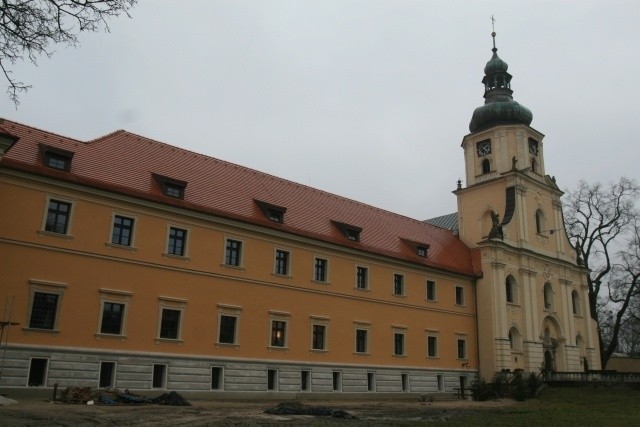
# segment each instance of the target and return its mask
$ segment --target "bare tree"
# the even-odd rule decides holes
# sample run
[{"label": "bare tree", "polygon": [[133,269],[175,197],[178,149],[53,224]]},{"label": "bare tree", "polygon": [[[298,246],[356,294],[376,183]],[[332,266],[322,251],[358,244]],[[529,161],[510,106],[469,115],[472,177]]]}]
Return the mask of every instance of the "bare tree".
[{"label": "bare tree", "polygon": [[50,58],[53,53],[50,46],[60,43],[75,46],[78,42],[77,34],[84,31],[93,32],[103,29],[109,31],[107,19],[124,14],[129,15],[128,11],[135,4],[137,0],[0,0],[0,67],[8,83],[7,94],[17,107],[19,103],[19,93],[27,91],[31,86],[15,78],[9,66],[27,58],[35,65],[39,56],[44,55]]},{"label": "bare tree", "polygon": [[582,180],[576,190],[565,194],[565,218],[569,237],[584,265],[592,271],[588,278],[590,314],[600,324],[599,337],[602,367],[606,366],[608,360],[619,344],[620,331],[628,319],[629,309],[638,297],[638,237],[638,222],[640,215],[635,207],[640,193],[640,189],[635,181],[622,177],[618,182],[604,186],[599,183],[589,185]]}]

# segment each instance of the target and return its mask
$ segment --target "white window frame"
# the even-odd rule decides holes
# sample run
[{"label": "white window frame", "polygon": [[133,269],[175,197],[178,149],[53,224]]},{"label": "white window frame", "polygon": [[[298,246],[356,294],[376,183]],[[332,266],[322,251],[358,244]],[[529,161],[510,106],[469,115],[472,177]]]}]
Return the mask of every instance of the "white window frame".
[{"label": "white window frame", "polygon": [[[329,342],[328,338],[329,330],[329,318],[322,316],[315,316],[310,316],[311,331],[310,329],[311,336],[310,334],[311,340],[310,351],[314,352],[327,353],[329,350]],[[314,341],[313,336],[313,332],[314,326],[324,326],[323,349],[317,349],[313,347]]]},{"label": "white window frame", "polygon": [[[455,306],[464,307],[466,306],[466,295],[465,288],[461,285],[457,285],[455,286],[454,301]],[[460,289],[460,292],[461,300],[459,303],[457,297],[458,293],[458,289]]]},{"label": "white window frame", "polygon": [[[407,327],[405,326],[392,325],[392,353],[393,357],[398,358],[407,358]],[[402,353],[397,355],[396,351],[396,335],[402,335]]]},{"label": "white window frame", "polygon": [[[166,236],[164,249],[163,254],[166,257],[189,260],[190,258],[189,244],[192,236],[190,227],[173,223],[168,223],[166,229]],[[185,231],[186,237],[184,243],[184,250],[182,255],[174,254],[169,253],[169,248],[170,232],[172,228]]]},{"label": "white window frame", "polygon": [[[325,256],[323,256],[317,255],[319,256],[314,256],[312,277],[312,282],[318,283],[321,284],[325,284],[325,285],[330,283],[329,276],[329,258]],[[325,280],[318,280],[316,277],[316,264],[318,260],[324,260],[325,262]]]},{"label": "white window frame", "polygon": [[[439,359],[439,349],[440,345],[439,340],[439,331],[435,330],[427,330],[426,333],[426,357],[429,359]],[[429,354],[429,339],[434,337],[435,341],[435,353],[433,356]]]},{"label": "white window frame", "polygon": [[[97,339],[106,338],[126,339],[126,333],[127,319],[129,311],[129,305],[133,295],[132,292],[101,288],[99,290],[100,295],[99,302],[100,306],[97,327],[95,335]],[[124,310],[123,314],[120,334],[109,334],[101,332],[104,308],[104,303],[115,303],[124,305]]]},{"label": "white window frame", "polygon": [[[406,284],[405,275],[401,273],[393,273],[392,278],[392,295],[396,297],[406,297]],[[396,278],[399,277],[401,282],[400,284],[401,286],[401,293],[396,293]]]},{"label": "white window frame", "polygon": [[[280,247],[275,247],[273,253],[273,269],[272,274],[273,276],[291,278],[292,276],[293,256],[293,252],[289,249],[284,248]],[[287,253],[286,270],[286,274],[278,273],[276,269],[277,263],[277,258],[278,252],[282,252]]]},{"label": "white window frame", "polygon": [[[127,212],[119,211],[112,211],[111,215],[109,231],[105,245],[112,248],[124,249],[132,251],[136,251],[137,231],[139,224],[139,216]],[[133,226],[131,232],[130,241],[130,245],[123,245],[112,242],[113,231],[115,227],[115,217],[117,216],[132,219],[133,221]]]},{"label": "white window frame", "polygon": [[[31,279],[29,282],[29,303],[25,325],[26,325],[22,330],[36,331],[48,333],[59,333],[59,323],[62,306],[62,302],[65,291],[68,285],[64,283]],[[30,326],[35,293],[55,294],[58,296],[55,315],[52,329],[48,329],[34,328]]]},{"label": "white window frame", "polygon": [[[222,257],[222,261],[221,266],[234,269],[244,270],[244,263],[245,243],[245,239],[238,238],[231,236],[225,236]],[[229,241],[234,241],[240,243],[239,256],[239,265],[227,264],[227,246]]]},{"label": "white window frame", "polygon": [[[370,355],[371,330],[371,323],[363,321],[354,321],[354,355],[366,356]],[[358,352],[357,332],[358,330],[362,330],[366,332],[365,352]]]},{"label": "white window frame", "polygon": [[[156,339],[156,343],[165,342],[172,342],[181,343],[183,342],[182,335],[184,327],[184,314],[186,307],[187,301],[186,299],[163,296],[158,296],[158,317]],[[180,311],[180,317],[177,334],[177,338],[161,338],[160,335],[161,331],[162,315],[164,309],[175,310]]]},{"label": "white window frame", "polygon": [[[237,347],[240,345],[239,340],[239,334],[240,320],[242,311],[242,307],[238,306],[222,304],[218,304],[217,328],[216,343],[216,347]],[[220,342],[221,322],[221,316],[235,317],[236,318],[233,343],[224,343]]]},{"label": "white window frame", "polygon": [[[289,348],[289,334],[291,314],[287,312],[273,311],[269,311],[269,317],[268,342],[268,346],[269,350],[282,350],[287,351]],[[283,340],[283,346],[276,346],[272,345],[272,338],[273,324],[275,321],[284,322],[285,324],[285,328]]]},{"label": "white window frame", "polygon": [[[369,291],[370,289],[370,270],[368,266],[358,264],[356,265],[355,274],[355,284],[354,289],[360,291]],[[360,287],[359,284],[359,277],[358,273],[360,269],[364,269],[365,273],[364,287]]]},{"label": "white window frame", "polygon": [[[72,229],[74,222],[74,218],[76,207],[76,200],[68,197],[55,194],[47,194],[45,200],[44,210],[40,230],[38,230],[38,234],[69,239],[73,239]],[[52,200],[70,204],[70,211],[68,217],[66,233],[58,233],[46,230],[46,226],[48,215],[49,205]]]}]

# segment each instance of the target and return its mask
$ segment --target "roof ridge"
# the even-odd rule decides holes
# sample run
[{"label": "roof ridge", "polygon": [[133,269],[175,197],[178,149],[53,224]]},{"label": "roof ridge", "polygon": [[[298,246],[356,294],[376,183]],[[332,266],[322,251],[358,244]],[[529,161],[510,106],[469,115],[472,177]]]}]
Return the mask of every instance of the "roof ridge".
[{"label": "roof ridge", "polygon": [[75,138],[49,131],[30,125],[0,117],[0,124],[4,124],[6,123],[11,125],[24,127],[28,129],[37,131],[69,140],[81,143],[86,143],[85,141]]}]

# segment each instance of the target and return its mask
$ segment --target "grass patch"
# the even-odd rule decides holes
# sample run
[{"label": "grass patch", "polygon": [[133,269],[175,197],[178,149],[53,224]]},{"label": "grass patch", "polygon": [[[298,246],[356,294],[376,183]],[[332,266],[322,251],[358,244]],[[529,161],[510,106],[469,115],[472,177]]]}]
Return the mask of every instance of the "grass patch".
[{"label": "grass patch", "polygon": [[445,423],[437,422],[429,424],[435,426],[441,425],[454,426],[483,425],[499,426],[504,425],[534,426],[567,424],[572,425],[581,425],[636,426],[640,425],[640,390],[623,389],[600,386],[591,387],[559,388],[550,388],[544,391],[540,397],[508,407],[472,411],[459,418],[454,418]]}]

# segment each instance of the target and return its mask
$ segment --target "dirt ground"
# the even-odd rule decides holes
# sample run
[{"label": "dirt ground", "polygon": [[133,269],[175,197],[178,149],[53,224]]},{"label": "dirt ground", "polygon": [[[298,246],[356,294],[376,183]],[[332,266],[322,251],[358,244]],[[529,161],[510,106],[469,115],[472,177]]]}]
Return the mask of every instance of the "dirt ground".
[{"label": "dirt ground", "polygon": [[0,425],[13,426],[53,426],[130,425],[154,426],[183,425],[197,426],[212,425],[310,425],[347,424],[351,426],[362,426],[374,424],[392,425],[400,422],[405,423],[456,418],[474,410],[513,405],[513,401],[507,400],[484,402],[476,402],[463,400],[434,402],[422,402],[418,399],[403,401],[352,401],[304,402],[310,406],[320,406],[345,411],[356,419],[335,418],[331,416],[289,415],[270,415],[263,412],[278,405],[275,401],[216,401],[190,400],[191,406],[184,407],[151,405],[122,405],[114,406],[53,403],[40,398],[21,398],[17,404],[0,407]]}]

